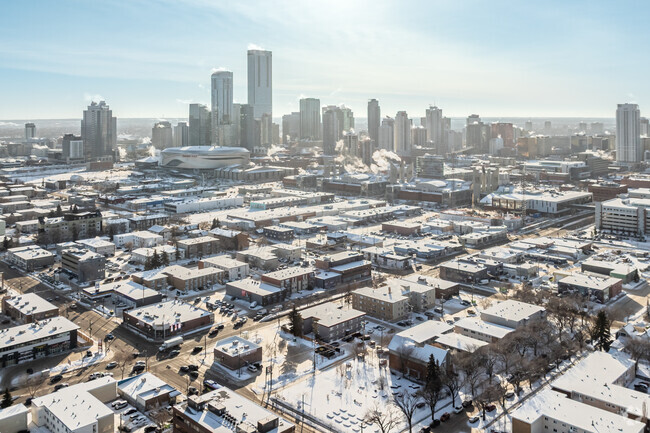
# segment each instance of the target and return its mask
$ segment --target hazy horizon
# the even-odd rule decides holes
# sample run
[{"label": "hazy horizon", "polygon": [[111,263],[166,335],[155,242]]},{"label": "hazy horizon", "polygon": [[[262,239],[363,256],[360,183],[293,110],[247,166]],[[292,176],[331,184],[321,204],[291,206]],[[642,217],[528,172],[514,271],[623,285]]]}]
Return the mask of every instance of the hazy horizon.
[{"label": "hazy horizon", "polygon": [[105,99],[117,118],[187,117],[189,102],[209,103],[210,71],[221,66],[234,72],[234,100],[246,102],[246,50],[252,43],[273,51],[273,117],[298,110],[298,100],[304,96],[320,98],[322,105],[344,104],[365,117],[367,99],[378,98],[383,114],[394,116],[399,109],[419,116],[429,104],[439,105],[447,116],[464,117],[475,112],[484,117],[613,117],[617,103],[636,102],[643,112],[650,84],[645,76],[649,60],[636,48],[647,45],[650,34],[645,21],[650,5],[644,2],[570,2],[553,1],[529,3],[502,1],[485,3],[477,1],[347,2],[250,2],[195,0],[138,0],[123,2],[34,1],[29,3],[15,2],[3,6],[6,25],[0,27],[0,86],[2,119],[41,119],[78,118],[91,100]]}]

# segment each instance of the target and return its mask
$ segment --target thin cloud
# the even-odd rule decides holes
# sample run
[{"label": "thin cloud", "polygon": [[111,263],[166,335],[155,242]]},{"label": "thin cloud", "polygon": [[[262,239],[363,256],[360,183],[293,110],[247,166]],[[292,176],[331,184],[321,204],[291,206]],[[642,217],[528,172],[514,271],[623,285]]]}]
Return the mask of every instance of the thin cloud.
[{"label": "thin cloud", "polygon": [[89,102],[96,102],[103,101],[106,99],[101,95],[96,93],[94,94],[89,92],[85,92],[84,95],[84,101]]}]

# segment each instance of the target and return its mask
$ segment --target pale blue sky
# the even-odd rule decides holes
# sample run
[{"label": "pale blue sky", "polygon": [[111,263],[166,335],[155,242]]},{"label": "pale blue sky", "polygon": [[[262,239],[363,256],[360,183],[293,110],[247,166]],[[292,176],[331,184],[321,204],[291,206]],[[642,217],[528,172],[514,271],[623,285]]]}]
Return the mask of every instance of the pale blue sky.
[{"label": "pale blue sky", "polygon": [[436,103],[450,116],[554,116],[613,117],[616,103],[637,102],[642,110],[650,105],[648,1],[393,1],[304,1],[134,0],[120,1],[27,0],[2,2],[0,33],[0,119],[78,118],[90,99],[104,97],[118,117],[187,117],[187,102],[208,102],[210,69],[224,66],[234,72],[236,102],[246,102],[246,48],[253,43],[273,51],[274,117],[297,109],[300,96],[319,97],[323,104],[347,104],[361,117],[365,117],[367,98],[379,98],[383,116],[404,109],[413,117],[421,116],[428,104]]}]

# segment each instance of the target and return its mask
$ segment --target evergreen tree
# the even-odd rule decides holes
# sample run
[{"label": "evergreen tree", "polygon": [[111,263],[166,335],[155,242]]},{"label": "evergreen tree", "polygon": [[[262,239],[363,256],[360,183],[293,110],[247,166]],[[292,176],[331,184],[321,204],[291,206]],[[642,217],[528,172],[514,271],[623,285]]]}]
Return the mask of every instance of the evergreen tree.
[{"label": "evergreen tree", "polygon": [[150,256],[148,254],[145,260],[144,269],[147,270],[151,270],[152,268],[152,261]]},{"label": "evergreen tree", "polygon": [[3,398],[0,404],[0,407],[4,409],[10,407],[13,403],[12,397],[8,387],[6,388],[4,393]]},{"label": "evergreen tree", "polygon": [[595,323],[593,328],[592,335],[592,340],[596,349],[604,351],[608,351],[612,342],[611,334],[610,329],[611,324],[607,315],[604,310],[600,310],[597,315]]},{"label": "evergreen tree", "polygon": [[59,217],[63,215],[63,212],[60,204],[58,204],[56,208],[55,215],[55,216]]},{"label": "evergreen tree", "polygon": [[180,260],[180,251],[178,247],[178,245],[176,245],[175,250],[175,259],[176,261]]},{"label": "evergreen tree", "polygon": [[303,333],[303,320],[301,314],[297,310],[295,305],[294,305],[289,315],[290,322],[289,327],[290,333],[294,336],[298,337],[302,337]]},{"label": "evergreen tree", "polygon": [[73,207],[72,211],[74,212],[72,213],[76,213],[74,214],[78,213],[79,210],[77,205],[75,204]]},{"label": "evergreen tree", "polygon": [[154,270],[155,269],[161,266],[161,259],[157,251],[157,250],[154,249],[154,251],[153,255],[151,259],[151,266]]},{"label": "evergreen tree", "polygon": [[10,239],[5,236],[3,239],[2,243],[3,247],[4,251],[5,250],[9,248],[10,248]]},{"label": "evergreen tree", "polygon": [[218,227],[218,220],[215,218],[214,218],[211,225],[211,229],[214,229]]},{"label": "evergreen tree", "polygon": [[166,251],[163,251],[162,255],[161,256],[161,264],[164,266],[169,266],[170,262],[169,257]]},{"label": "evergreen tree", "polygon": [[439,364],[431,354],[427,366],[427,370],[425,380],[425,385],[422,390],[420,390],[419,394],[425,401],[431,411],[432,420],[435,419],[436,408],[439,402],[443,399],[445,394],[442,373]]},{"label": "evergreen tree", "polygon": [[73,224],[71,228],[71,233],[72,241],[77,241],[79,237],[78,229],[76,224]]},{"label": "evergreen tree", "polygon": [[107,230],[110,241],[113,241],[115,233],[115,227],[112,223],[111,225],[109,225]]}]

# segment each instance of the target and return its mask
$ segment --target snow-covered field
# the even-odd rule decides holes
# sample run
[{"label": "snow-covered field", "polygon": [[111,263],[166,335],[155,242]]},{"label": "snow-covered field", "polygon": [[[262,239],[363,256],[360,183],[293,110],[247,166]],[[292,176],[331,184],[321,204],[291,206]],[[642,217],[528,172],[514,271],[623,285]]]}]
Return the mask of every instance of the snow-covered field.
[{"label": "snow-covered field", "polygon": [[[414,393],[419,389],[420,385],[390,373],[387,367],[379,367],[379,360],[375,354],[370,353],[365,360],[352,359],[314,375],[310,375],[277,392],[276,397],[293,407],[297,411],[302,412],[304,403],[304,412],[316,418],[324,424],[331,425],[334,430],[360,432],[365,414],[376,407],[383,411],[388,410],[394,411],[396,418],[403,418],[395,407],[390,404],[394,395],[405,392]],[[416,410],[414,422],[430,418],[430,412],[426,406]],[[375,431],[375,426],[364,425],[364,431]],[[403,423],[399,426],[404,429],[407,425]],[[444,406],[447,402],[443,402],[440,406]]]}]

